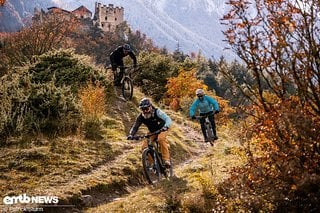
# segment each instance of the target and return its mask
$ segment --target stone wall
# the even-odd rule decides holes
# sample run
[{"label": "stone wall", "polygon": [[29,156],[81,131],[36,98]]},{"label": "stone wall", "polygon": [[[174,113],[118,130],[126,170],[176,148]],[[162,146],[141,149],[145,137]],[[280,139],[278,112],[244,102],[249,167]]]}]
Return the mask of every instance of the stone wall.
[{"label": "stone wall", "polygon": [[96,2],[95,7],[94,23],[104,31],[114,31],[117,25],[121,24],[124,20],[124,8],[122,7],[114,7],[113,3],[108,5],[108,6]]}]

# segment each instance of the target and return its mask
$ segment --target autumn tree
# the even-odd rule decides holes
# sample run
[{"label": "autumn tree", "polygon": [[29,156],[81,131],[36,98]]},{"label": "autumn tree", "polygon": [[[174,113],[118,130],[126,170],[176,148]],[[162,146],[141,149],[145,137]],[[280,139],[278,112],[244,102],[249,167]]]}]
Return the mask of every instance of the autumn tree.
[{"label": "autumn tree", "polygon": [[65,48],[73,48],[77,54],[80,54],[89,55],[95,59],[97,63],[105,63],[106,59],[106,47],[105,43],[109,42],[109,39],[104,37],[104,33],[99,27],[92,25],[93,26],[88,25],[90,26],[85,30],[80,30],[72,32],[69,36],[68,42],[65,46]]},{"label": "autumn tree", "polygon": [[[252,81],[248,82],[244,77],[242,84],[235,84],[253,105],[247,111],[254,116],[248,118],[246,125],[243,129],[246,137],[244,143],[248,158],[248,164],[233,174],[232,186],[238,185],[239,192],[235,188],[232,196],[228,195],[232,199],[238,198],[243,201],[245,206],[251,210],[258,209],[297,212],[307,212],[320,209],[320,191],[319,187],[320,177],[319,167],[320,161],[320,135],[318,131],[320,124],[320,36],[320,2],[316,0],[229,0],[230,10],[224,17],[222,21],[227,27],[224,33],[231,47],[243,61],[247,67]],[[236,82],[234,76],[231,72],[224,72],[231,81]]]},{"label": "autumn tree", "polygon": [[181,102],[185,99],[190,99],[194,97],[196,89],[203,88],[201,89],[207,90],[208,87],[203,83],[203,81],[197,79],[196,74],[196,69],[191,69],[193,70],[188,71],[181,69],[180,69],[177,77],[172,77],[168,79],[168,82],[166,86],[167,90],[168,100],[169,104],[173,110],[177,110],[181,108]]},{"label": "autumn tree", "polygon": [[34,56],[42,54],[54,48],[58,48],[64,41],[66,37],[71,31],[75,29],[76,25],[76,21],[73,19],[66,20],[58,15],[56,16],[50,16],[42,22],[35,22],[30,26],[23,29],[19,32],[10,34],[10,35],[3,39],[1,49],[1,55],[2,59],[0,63],[2,67],[6,65],[22,66],[29,62],[31,62]]},{"label": "autumn tree", "polygon": [[116,27],[115,31],[111,31],[105,32],[98,27],[94,25],[89,27],[87,30],[74,32],[71,36],[72,42],[69,47],[75,48],[76,52],[80,54],[84,54],[89,55],[95,58],[97,64],[102,64],[107,66],[111,63],[109,57],[112,51],[117,48],[117,47],[126,43],[130,44],[136,55],[139,55],[140,51],[151,51],[158,50],[153,44],[152,40],[150,39],[144,34],[139,31],[132,31],[126,22],[123,22]]},{"label": "autumn tree", "polygon": [[152,97],[156,101],[160,101],[164,96],[166,92],[166,87],[168,79],[169,78],[177,75],[179,67],[177,63],[173,59],[170,55],[165,55],[154,52],[151,53],[143,51],[145,52],[141,52],[138,58],[139,64],[141,65],[139,71],[134,74],[134,82],[139,86],[140,86],[144,94]]},{"label": "autumn tree", "polygon": [[181,110],[184,114],[188,115],[190,107],[192,103],[196,98],[195,91],[200,88],[205,90],[207,95],[214,97],[218,101],[221,112],[218,116],[217,123],[219,125],[228,123],[230,120],[230,114],[234,113],[234,109],[229,105],[229,101],[218,96],[212,91],[208,89],[208,86],[201,80],[196,75],[197,70],[195,67],[191,70],[185,70],[184,68],[180,68],[179,73],[176,77],[172,77],[168,79],[168,82],[166,86],[167,90],[166,95],[166,102],[170,107],[172,109],[176,111]]},{"label": "autumn tree", "polygon": [[308,103],[316,114],[320,115],[320,88],[319,84],[320,80],[320,61],[319,63],[320,50],[319,46],[320,20],[319,16],[320,10],[319,1],[313,0],[292,0],[294,1],[281,0],[247,1],[241,0],[239,1],[230,1],[229,3],[232,8],[228,14],[224,16],[223,23],[228,25],[228,29],[224,32],[229,43],[242,60],[246,63],[255,77],[255,85],[246,85],[245,94],[252,99],[253,102],[259,102],[265,109],[269,109],[268,103],[263,96],[263,81],[267,84],[269,89],[273,91],[279,98],[283,99],[287,97],[290,88],[294,84],[295,92],[299,97],[302,104]]},{"label": "autumn tree", "polygon": [[136,31],[131,31],[130,29],[128,36],[128,43],[130,43],[134,48],[136,53],[139,54],[140,51],[154,51],[158,50],[153,43],[154,42],[143,33],[138,30]]}]

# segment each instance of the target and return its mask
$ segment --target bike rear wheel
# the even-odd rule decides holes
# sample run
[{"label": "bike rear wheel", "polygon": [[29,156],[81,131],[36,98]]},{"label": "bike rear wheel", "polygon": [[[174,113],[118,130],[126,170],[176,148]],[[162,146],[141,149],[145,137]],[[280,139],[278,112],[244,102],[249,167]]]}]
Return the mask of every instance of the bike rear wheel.
[{"label": "bike rear wheel", "polygon": [[[142,161],[144,173],[146,178],[150,184],[153,184],[159,182],[160,178],[160,171],[158,159],[154,158],[153,151],[150,149],[147,148],[143,151],[142,156]],[[149,158],[151,158],[153,162],[151,162],[150,163]]]},{"label": "bike rear wheel", "polygon": [[128,77],[124,77],[122,84],[122,93],[123,97],[127,100],[131,100],[131,99],[133,95],[133,85],[132,80]]}]

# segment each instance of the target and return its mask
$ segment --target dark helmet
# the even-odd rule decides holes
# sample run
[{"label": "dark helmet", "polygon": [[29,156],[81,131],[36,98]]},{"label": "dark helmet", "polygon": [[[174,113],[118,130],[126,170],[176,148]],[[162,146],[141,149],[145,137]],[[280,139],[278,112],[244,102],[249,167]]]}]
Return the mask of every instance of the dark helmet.
[{"label": "dark helmet", "polygon": [[144,98],[140,101],[139,108],[146,108],[152,106],[151,102],[148,98]]},{"label": "dark helmet", "polygon": [[129,44],[124,44],[123,47],[124,50],[127,51],[131,51],[131,48]]}]

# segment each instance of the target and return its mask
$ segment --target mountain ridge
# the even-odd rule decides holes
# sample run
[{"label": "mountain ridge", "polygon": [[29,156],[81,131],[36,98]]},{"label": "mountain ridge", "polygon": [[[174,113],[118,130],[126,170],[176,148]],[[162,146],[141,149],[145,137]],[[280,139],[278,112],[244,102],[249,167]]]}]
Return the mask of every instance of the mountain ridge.
[{"label": "mountain ridge", "polygon": [[0,8],[0,32],[15,32],[26,26],[27,23],[30,22],[32,15],[33,17],[34,8],[46,8],[50,6],[55,6],[54,2],[50,0],[41,0],[43,1],[35,0],[28,0],[28,1],[27,5],[23,0],[7,0],[2,7],[1,5]]},{"label": "mountain ridge", "polygon": [[[171,51],[176,50],[179,46],[180,50],[188,54],[192,52],[200,53],[208,58],[212,58],[217,59],[223,55],[226,59],[231,60],[238,58],[232,51],[226,50],[227,44],[223,41],[224,37],[222,32],[223,26],[219,23],[222,16],[226,9],[225,0],[208,0],[183,2],[176,0],[171,1],[161,0],[156,3],[149,0],[139,0],[134,2],[127,0],[115,0],[111,1],[99,1],[105,5],[112,4],[115,6],[120,6],[124,7],[124,11],[125,19],[133,30],[138,30],[145,34],[154,41],[157,46],[164,47]],[[94,12],[94,1],[90,0],[81,1],[75,0],[54,0],[55,3],[61,7],[66,8],[71,10],[83,5]]]},{"label": "mountain ridge", "polygon": [[[154,41],[155,45],[165,48],[172,52],[176,50],[182,51],[186,54],[195,53],[200,53],[208,58],[219,59],[222,55],[228,60],[239,59],[231,50],[227,49],[228,45],[224,42],[223,27],[220,23],[220,19],[226,8],[225,0],[204,0],[196,1],[192,0],[185,2],[174,0],[171,1],[163,0],[155,2],[148,0],[138,0],[134,2],[127,0],[114,0],[110,1],[97,1],[105,5],[111,4],[124,7],[124,18],[133,30],[138,30]],[[32,17],[34,7],[46,10],[48,7],[57,6],[71,11],[83,5],[94,13],[95,0],[46,0],[42,1],[36,0],[31,0],[27,5],[21,0],[8,0],[5,6],[0,9],[1,14],[5,14],[6,19],[0,20],[0,31],[8,31],[10,32],[21,29],[25,24],[23,20]]]}]

